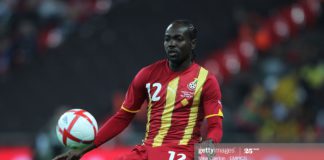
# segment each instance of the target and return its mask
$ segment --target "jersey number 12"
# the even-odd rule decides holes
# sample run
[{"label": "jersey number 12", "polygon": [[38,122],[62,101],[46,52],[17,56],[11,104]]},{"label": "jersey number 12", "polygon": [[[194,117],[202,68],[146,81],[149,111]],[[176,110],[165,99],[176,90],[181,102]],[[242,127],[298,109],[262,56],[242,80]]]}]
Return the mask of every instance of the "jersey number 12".
[{"label": "jersey number 12", "polygon": [[151,83],[147,83],[146,86],[148,92],[149,98],[150,96],[151,101],[158,101],[160,100],[160,96],[158,96],[159,92],[160,92],[162,87],[161,83],[154,83],[153,82],[152,87],[156,88],[155,91],[151,97],[151,93],[150,95],[151,87]]}]

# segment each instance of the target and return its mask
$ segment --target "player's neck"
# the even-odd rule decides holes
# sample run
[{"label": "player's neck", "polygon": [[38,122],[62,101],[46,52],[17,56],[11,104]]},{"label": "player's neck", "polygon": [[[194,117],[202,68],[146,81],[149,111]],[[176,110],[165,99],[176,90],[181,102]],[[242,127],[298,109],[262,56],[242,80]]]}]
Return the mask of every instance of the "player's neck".
[{"label": "player's neck", "polygon": [[169,67],[172,71],[177,72],[183,71],[187,69],[189,67],[190,67],[193,62],[192,60],[187,60],[183,62],[178,64],[179,63],[171,63],[173,62],[169,61]]}]

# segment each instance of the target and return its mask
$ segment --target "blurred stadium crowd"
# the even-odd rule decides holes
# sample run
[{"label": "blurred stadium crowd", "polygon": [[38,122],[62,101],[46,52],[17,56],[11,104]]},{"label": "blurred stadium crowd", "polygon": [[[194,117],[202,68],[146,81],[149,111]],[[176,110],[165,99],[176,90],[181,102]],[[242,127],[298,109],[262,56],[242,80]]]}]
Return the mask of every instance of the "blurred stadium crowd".
[{"label": "blurred stadium crowd", "polygon": [[46,52],[48,48],[53,48],[58,47],[73,30],[93,15],[104,14],[108,12],[112,4],[112,0],[26,0],[4,0],[0,2],[0,76],[3,78],[10,70],[23,65],[31,63],[32,59],[40,56]]},{"label": "blurred stadium crowd", "polygon": [[323,19],[320,2],[315,0],[309,0],[305,1],[300,1],[274,11],[270,17],[262,17],[249,13],[243,13],[242,22],[239,28],[238,38],[233,40],[223,49],[217,51],[204,61],[205,66],[215,73],[223,83],[224,104],[230,118],[225,120],[229,120],[228,124],[223,126],[227,127],[229,134],[224,134],[225,141],[258,142],[323,142],[324,138],[323,125],[323,107],[321,98],[324,94],[324,67],[323,54],[324,50],[323,45],[324,41],[323,36]]},{"label": "blurred stadium crowd", "polygon": [[[0,98],[0,107],[9,113],[1,118],[6,122],[11,119],[17,108],[24,110],[17,105],[34,102],[26,108],[36,107],[30,111],[25,108],[26,114],[36,110],[44,117],[34,117],[36,123],[26,129],[25,123],[16,122],[6,128],[10,132],[25,131],[36,138],[36,147],[44,154],[50,145],[58,146],[53,128],[59,115],[68,108],[66,105],[83,106],[97,117],[101,123],[118,109],[123,99],[124,93],[132,77],[140,67],[164,56],[162,55],[146,55],[153,51],[158,53],[162,49],[159,44],[145,44],[146,40],[140,32],[143,26],[150,41],[161,42],[165,25],[175,18],[172,13],[177,13],[177,8],[164,13],[160,6],[166,6],[169,1],[158,1],[154,4],[147,5],[148,1],[140,2],[120,0],[5,0],[0,2]],[[216,74],[220,82],[223,95],[224,115],[224,133],[223,142],[311,142],[320,143],[324,142],[324,67],[324,29],[323,0],[279,1],[264,1],[262,6],[259,1],[239,2],[234,0],[226,2],[233,13],[231,18],[225,18],[217,24],[208,20],[214,18],[212,4],[218,2],[206,2],[202,10],[206,10],[210,16],[200,14],[207,19],[202,19],[197,15],[189,16],[198,26],[201,24],[202,35],[200,39],[197,61]],[[145,129],[145,108],[137,116],[129,128],[107,145],[131,145],[139,143]],[[13,103],[5,98],[21,90],[12,88],[21,86],[30,88],[22,91],[19,97],[32,96],[34,87],[39,87],[36,102],[28,99]],[[37,67],[45,70],[27,69],[23,72],[35,72],[35,74],[22,74],[26,76],[31,75],[35,77],[30,79],[20,76],[21,81],[10,77],[21,73],[22,68],[30,68],[35,63],[41,63]],[[0,145],[13,145],[8,138],[4,127],[0,136]],[[127,11],[146,18],[138,19],[123,13]],[[219,33],[220,37],[204,34],[204,29],[211,34]],[[120,8],[110,9],[112,5],[123,3]],[[42,97],[47,91],[51,92],[47,98]],[[23,142],[17,144],[30,145],[28,140]],[[219,12],[225,12],[228,6],[224,6]],[[141,12],[136,12],[135,6],[139,6]],[[22,114],[15,117],[29,118]],[[243,3],[247,7],[243,9],[239,7]],[[26,85],[22,80],[32,81]],[[197,4],[191,2],[193,7],[188,9],[195,8]],[[112,9],[114,18],[109,17]],[[152,23],[145,28],[145,22]],[[76,95],[70,100],[66,100],[72,95]],[[152,35],[160,29],[161,33]],[[52,88],[46,85],[56,84]],[[214,46],[213,40],[218,37]],[[20,126],[25,129],[14,129]],[[232,31],[236,34],[228,33]],[[260,10],[255,9],[259,6]]]}]

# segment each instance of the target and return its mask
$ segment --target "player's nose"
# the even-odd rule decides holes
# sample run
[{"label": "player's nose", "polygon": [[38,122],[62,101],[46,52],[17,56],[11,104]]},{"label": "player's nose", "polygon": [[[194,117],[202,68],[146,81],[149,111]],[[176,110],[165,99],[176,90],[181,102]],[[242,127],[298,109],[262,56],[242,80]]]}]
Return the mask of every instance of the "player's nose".
[{"label": "player's nose", "polygon": [[170,40],[168,43],[168,48],[174,48],[176,46],[176,42],[174,40]]}]

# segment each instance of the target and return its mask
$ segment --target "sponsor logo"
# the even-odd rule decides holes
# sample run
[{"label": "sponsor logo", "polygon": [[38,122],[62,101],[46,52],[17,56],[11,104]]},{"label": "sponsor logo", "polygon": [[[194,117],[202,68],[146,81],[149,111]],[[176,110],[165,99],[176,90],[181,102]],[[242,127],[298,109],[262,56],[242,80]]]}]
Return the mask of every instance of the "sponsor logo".
[{"label": "sponsor logo", "polygon": [[194,93],[195,92],[185,91],[181,91],[181,95],[179,95],[183,98],[185,98],[189,99],[193,97]]}]

